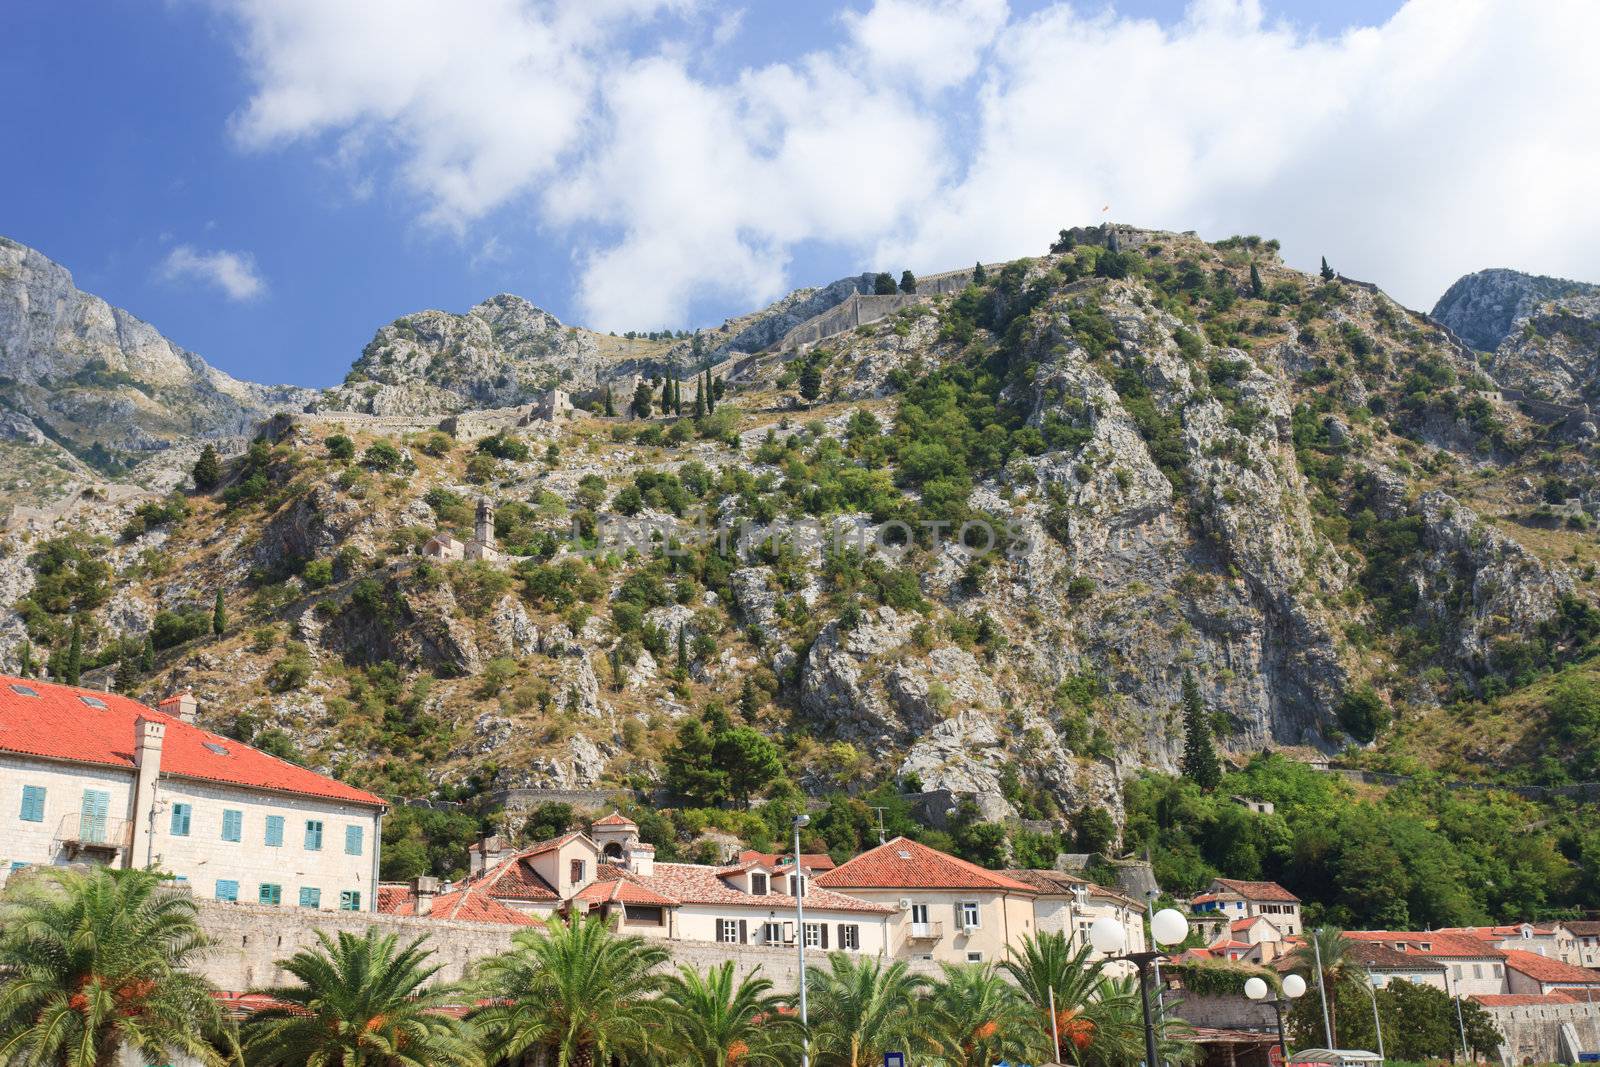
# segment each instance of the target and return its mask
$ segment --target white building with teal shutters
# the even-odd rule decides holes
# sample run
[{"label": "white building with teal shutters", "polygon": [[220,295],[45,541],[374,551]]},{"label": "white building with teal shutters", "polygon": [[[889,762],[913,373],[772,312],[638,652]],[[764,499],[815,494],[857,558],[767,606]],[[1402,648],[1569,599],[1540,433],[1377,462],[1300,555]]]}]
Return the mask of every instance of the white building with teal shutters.
[{"label": "white building with teal shutters", "polygon": [[157,710],[118,695],[0,676],[0,882],[23,865],[84,862],[158,868],[189,884],[197,897],[318,909],[375,910],[383,801],[377,796],[199,728],[194,722],[195,698],[185,695],[164,701]]}]

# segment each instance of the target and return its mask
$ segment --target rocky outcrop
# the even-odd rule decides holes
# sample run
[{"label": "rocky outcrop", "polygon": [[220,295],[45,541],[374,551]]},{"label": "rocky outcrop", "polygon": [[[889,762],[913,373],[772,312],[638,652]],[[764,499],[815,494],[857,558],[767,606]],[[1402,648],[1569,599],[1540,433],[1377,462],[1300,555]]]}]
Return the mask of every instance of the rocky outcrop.
[{"label": "rocky outcrop", "polygon": [[0,407],[7,408],[8,436],[34,439],[34,434],[45,435],[105,468],[123,466],[195,438],[232,438],[252,434],[257,423],[276,412],[303,408],[316,391],[288,386],[264,386],[235,379],[162,336],[153,326],[75,287],[70,271],[35,250],[0,236],[0,376],[8,381],[0,394]]},{"label": "rocky outcrop", "polygon": [[1600,294],[1600,286],[1495,267],[1465,275],[1450,286],[1433,308],[1432,317],[1442,322],[1474,348],[1481,351],[1493,351],[1519,328],[1521,323],[1541,304],[1559,297]]},{"label": "rocky outcrop", "polygon": [[1588,406],[1600,398],[1600,286],[1591,293],[1570,295],[1540,303],[1519,320],[1519,325],[1505,338],[1487,362],[1491,373],[1501,387],[1520,390],[1530,397],[1571,406]]}]

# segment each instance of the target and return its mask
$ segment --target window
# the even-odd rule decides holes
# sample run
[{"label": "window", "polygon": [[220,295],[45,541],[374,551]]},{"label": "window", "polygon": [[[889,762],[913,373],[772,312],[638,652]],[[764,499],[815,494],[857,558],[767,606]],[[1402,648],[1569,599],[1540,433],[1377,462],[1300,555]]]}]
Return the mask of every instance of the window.
[{"label": "window", "polygon": [[763,943],[771,945],[780,944],[786,940],[784,936],[784,923],[769,920],[763,924],[761,937]]},{"label": "window", "polygon": [[1474,979],[1480,979],[1483,977],[1481,964],[1473,964],[1473,975]]},{"label": "window", "polygon": [[839,937],[839,948],[848,951],[858,951],[860,947],[859,926],[855,924],[841,924],[838,929]]},{"label": "window", "polygon": [[570,880],[576,885],[582,885],[586,880],[586,861],[580,858],[571,860],[570,865]]},{"label": "window", "polygon": [[661,926],[664,922],[664,910],[661,906],[638,905],[632,905],[624,904],[624,915],[625,921],[632,924]]},{"label": "window", "polygon": [[79,698],[81,702],[87,706],[100,709],[106,709],[107,705],[100,698],[88,695],[80,695]]},{"label": "window", "polygon": [[981,925],[981,913],[979,904],[975,901],[962,901],[957,906],[957,917],[959,927],[965,930],[979,929]]},{"label": "window", "polygon": [[228,749],[224,746],[218,743],[209,741],[205,741],[202,746],[210,752],[217,755],[228,755]]},{"label": "window", "polygon": [[259,903],[275,906],[281,904],[281,885],[268,883],[263,883],[259,885],[258,897]]},{"label": "window", "polygon": [[238,842],[242,840],[242,811],[231,809],[225,809],[223,813],[222,828],[222,837],[223,841]]},{"label": "window", "polygon": [[970,951],[966,953],[966,962],[971,963],[981,963],[983,960],[983,953],[980,951]]},{"label": "window", "polygon": [[320,820],[307,820],[305,828],[304,848],[308,851],[319,851],[322,846],[323,824]]},{"label": "window", "polygon": [[806,894],[806,880],[804,875],[790,875],[788,879],[790,895],[804,897]]},{"label": "window", "polygon": [[805,923],[804,928],[804,942],[806,947],[823,947],[823,925],[816,923]]},{"label": "window", "polygon": [[1452,966],[1454,980],[1455,979],[1458,983],[1463,977],[1463,968],[1459,963]]},{"label": "window", "polygon": [[21,684],[14,683],[10,685],[11,690],[19,695],[31,697],[37,697],[39,693],[31,687]]},{"label": "window", "polygon": [[100,790],[85,789],[82,796],[80,811],[79,840],[90,843],[101,843],[106,842],[110,796],[108,792]]},{"label": "window", "polygon": [[174,803],[172,807],[170,831],[172,836],[188,836],[190,832],[192,812],[192,805],[185,803]]},{"label": "window", "polygon": [[751,893],[754,895],[767,895],[769,891],[769,882],[768,875],[763,872],[752,872],[751,877]]},{"label": "window", "polygon": [[299,906],[303,908],[316,909],[320,908],[320,889],[315,887],[302,887],[299,891]]},{"label": "window", "polygon": [[347,855],[359,856],[363,854],[364,844],[364,827],[357,825],[347,825],[345,839],[345,851]]},{"label": "window", "polygon": [[283,816],[269,815],[265,821],[265,832],[264,843],[266,847],[282,847],[285,821]]},{"label": "window", "polygon": [[353,911],[357,911],[361,910],[361,895],[359,891],[346,890],[341,892],[340,897],[340,910]]},{"label": "window", "polygon": [[730,919],[719,919],[717,923],[717,937],[719,942],[727,944],[738,943],[738,921]]},{"label": "window", "polygon": [[43,823],[46,792],[45,787],[33,786],[24,786],[22,792],[20,815],[21,821],[39,823]]}]

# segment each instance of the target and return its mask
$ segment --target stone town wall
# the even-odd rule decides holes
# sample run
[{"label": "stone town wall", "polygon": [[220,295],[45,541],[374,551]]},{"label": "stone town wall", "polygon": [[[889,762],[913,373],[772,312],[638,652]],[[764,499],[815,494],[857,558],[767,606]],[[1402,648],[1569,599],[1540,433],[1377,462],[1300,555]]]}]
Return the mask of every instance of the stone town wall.
[{"label": "stone town wall", "polygon": [[[475,961],[508,949],[516,928],[415,917],[349,912],[325,912],[198,900],[201,924],[214,943],[202,971],[221,990],[242,991],[289,983],[290,979],[275,963],[317,943],[319,929],[334,938],[340,930],[359,934],[374,925],[408,940],[426,934],[437,955],[434,962],[443,964],[440,981],[459,981]],[[664,941],[672,954],[668,966],[687,964],[701,971],[731,959],[741,976],[759,967],[763,976],[773,981],[780,992],[793,992],[798,971],[796,954],[793,949],[708,942]],[[938,966],[926,961],[910,961],[914,972],[935,976]]]},{"label": "stone town wall", "polygon": [[[1600,1051],[1600,1003],[1575,1003],[1562,1005],[1484,1006],[1505,1039],[1502,1049],[1503,1062],[1512,1065],[1574,1062],[1576,1051],[1591,1052]],[[1563,1031],[1575,1036],[1579,1047],[1575,1051],[1563,1037]]]}]

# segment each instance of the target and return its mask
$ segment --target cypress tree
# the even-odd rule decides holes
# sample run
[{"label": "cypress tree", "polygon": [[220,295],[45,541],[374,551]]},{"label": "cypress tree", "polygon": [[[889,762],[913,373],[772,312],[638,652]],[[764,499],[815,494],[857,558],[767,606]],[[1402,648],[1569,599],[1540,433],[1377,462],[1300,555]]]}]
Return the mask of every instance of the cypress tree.
[{"label": "cypress tree", "polygon": [[686,626],[680,625],[677,634],[676,644],[677,662],[677,667],[682,670],[687,670],[688,664],[688,657],[686,631]]},{"label": "cypress tree", "polygon": [[31,641],[25,638],[19,649],[19,673],[22,678],[33,677],[34,669]]},{"label": "cypress tree", "polygon": [[612,389],[609,383],[605,386],[603,414],[608,417],[612,417],[616,415]]},{"label": "cypress tree", "polygon": [[799,392],[801,397],[809,403],[813,403],[820,397],[822,388],[822,372],[816,360],[808,359],[801,371],[799,378]]},{"label": "cypress tree", "polygon": [[697,387],[695,392],[694,405],[694,416],[697,420],[703,418],[706,413],[706,404],[703,392],[697,379]]},{"label": "cypress tree", "polygon": [[752,677],[746,675],[741,690],[739,700],[740,712],[747,722],[753,722],[760,707],[759,694]]},{"label": "cypress tree", "polygon": [[221,464],[219,455],[214,446],[207,444],[203,449],[192,470],[192,478],[197,489],[203,492],[212,490],[221,480]]},{"label": "cypress tree", "polygon": [[899,288],[901,293],[912,294],[916,292],[917,281],[913,273],[910,269],[905,269],[899,283]]},{"label": "cypress tree", "polygon": [[212,634],[219,636],[225,632],[227,625],[227,616],[222,589],[218,588],[215,596],[212,617]]},{"label": "cypress tree", "polygon": [[712,379],[709,366],[704,373],[704,387],[706,398],[707,413],[714,413],[716,405],[715,403],[716,399],[715,391],[712,387]]},{"label": "cypress tree", "polygon": [[1261,298],[1264,293],[1264,287],[1260,273],[1256,264],[1252,263],[1250,269],[1250,288],[1252,296],[1256,298]]},{"label": "cypress tree", "polygon": [[636,387],[631,406],[632,413],[637,417],[648,420],[652,412],[653,392],[648,382],[641,380]]},{"label": "cypress tree", "polygon": [[661,410],[664,416],[672,412],[673,401],[672,394],[672,379],[669,377],[663,381],[661,395]]},{"label": "cypress tree", "polygon": [[986,272],[981,260],[975,263],[975,267],[972,278],[973,284],[983,284],[986,280]]},{"label": "cypress tree", "polygon": [[1221,765],[1213,744],[1207,710],[1192,672],[1186,670],[1183,679],[1183,702],[1185,737],[1185,748],[1182,763],[1182,773],[1207,791],[1213,789],[1221,782]]},{"label": "cypress tree", "polygon": [[721,400],[725,392],[725,382],[721,377],[717,377],[712,380],[712,386],[711,393],[714,400]]},{"label": "cypress tree", "polygon": [[74,617],[66,660],[63,673],[63,680],[70,685],[77,685],[80,677],[82,664],[82,645],[81,622],[80,617]]},{"label": "cypress tree", "polygon": [[1320,277],[1324,280],[1331,280],[1335,277],[1335,273],[1330,267],[1324,255],[1321,259]]},{"label": "cypress tree", "polygon": [[155,670],[155,652],[152,633],[146,632],[140,655],[140,669],[143,674],[149,674]]},{"label": "cypress tree", "polygon": [[125,694],[131,693],[138,680],[138,672],[136,664],[124,649],[119,658],[113,686],[116,691]]}]

